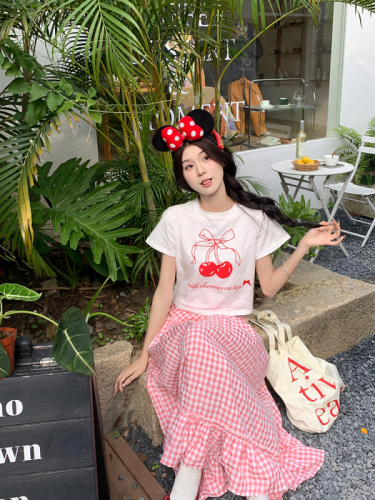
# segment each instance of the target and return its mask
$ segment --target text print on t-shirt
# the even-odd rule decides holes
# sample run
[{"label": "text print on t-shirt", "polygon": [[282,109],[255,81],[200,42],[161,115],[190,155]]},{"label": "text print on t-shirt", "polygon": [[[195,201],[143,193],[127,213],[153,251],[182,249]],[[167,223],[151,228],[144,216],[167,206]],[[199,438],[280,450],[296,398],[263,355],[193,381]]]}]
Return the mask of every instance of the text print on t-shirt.
[{"label": "text print on t-shirt", "polygon": [[[219,250],[231,250],[234,254],[236,263],[239,267],[241,260],[239,253],[233,248],[227,246],[226,243],[234,239],[235,235],[234,231],[231,229],[227,231],[217,240],[208,229],[203,229],[198,236],[202,239],[194,244],[191,251],[193,258],[192,264],[196,263],[195,253],[197,247],[208,247],[208,249],[204,263],[200,264],[199,269],[200,274],[205,277],[210,277],[216,274],[219,278],[226,279],[231,275],[234,266],[228,261],[222,262],[219,257]],[[210,261],[210,257],[212,252],[217,263]]]},{"label": "text print on t-shirt", "polygon": [[[232,286],[223,286],[214,284],[210,284],[206,281],[202,283],[198,282],[194,283],[188,283],[189,288],[194,289],[212,289],[220,291],[233,291],[237,292],[239,290],[244,286],[240,284],[236,284]],[[250,282],[246,280],[246,283],[250,284]]]}]

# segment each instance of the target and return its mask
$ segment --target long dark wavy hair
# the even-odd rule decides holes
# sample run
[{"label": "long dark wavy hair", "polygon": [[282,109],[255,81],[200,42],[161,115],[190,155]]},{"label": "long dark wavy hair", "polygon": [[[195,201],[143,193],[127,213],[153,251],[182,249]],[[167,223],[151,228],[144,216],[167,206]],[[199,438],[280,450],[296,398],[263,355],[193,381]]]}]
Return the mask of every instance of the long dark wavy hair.
[{"label": "long dark wavy hair", "polygon": [[244,188],[236,178],[237,168],[232,154],[228,148],[221,149],[217,146],[215,137],[211,133],[209,136],[205,136],[201,139],[193,142],[184,141],[180,149],[173,154],[174,171],[177,184],[183,189],[191,192],[195,192],[187,183],[183,176],[182,157],[184,149],[190,145],[195,145],[202,149],[211,159],[220,164],[224,164],[224,182],[227,194],[233,201],[247,208],[264,212],[269,218],[274,220],[289,227],[295,227],[300,226],[310,228],[317,228],[321,225],[302,221],[297,221],[283,214],[273,199],[269,197],[261,196],[246,190]]}]

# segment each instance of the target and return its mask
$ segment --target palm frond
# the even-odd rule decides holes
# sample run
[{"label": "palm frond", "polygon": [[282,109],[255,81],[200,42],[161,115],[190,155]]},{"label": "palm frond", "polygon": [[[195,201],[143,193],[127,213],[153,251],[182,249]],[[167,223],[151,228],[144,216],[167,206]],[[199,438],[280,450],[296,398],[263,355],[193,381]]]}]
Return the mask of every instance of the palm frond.
[{"label": "palm frond", "polygon": [[254,177],[250,176],[243,176],[241,177],[237,177],[237,179],[244,188],[244,189],[248,190],[252,189],[259,195],[269,196],[270,192],[264,182]]}]

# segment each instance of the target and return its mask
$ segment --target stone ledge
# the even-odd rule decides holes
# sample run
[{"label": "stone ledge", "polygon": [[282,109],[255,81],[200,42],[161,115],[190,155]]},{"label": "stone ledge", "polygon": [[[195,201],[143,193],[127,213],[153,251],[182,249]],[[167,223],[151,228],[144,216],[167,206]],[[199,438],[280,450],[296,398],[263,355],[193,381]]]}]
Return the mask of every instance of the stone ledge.
[{"label": "stone ledge", "polygon": [[[310,262],[302,261],[289,282],[295,287],[284,292],[279,292],[273,299],[265,298],[261,304],[255,304],[256,309],[261,310],[271,309],[278,316],[280,320],[290,325],[294,336],[300,336],[302,340],[314,355],[324,359],[352,347],[363,339],[374,333],[375,329],[375,286],[367,283],[340,275]],[[257,327],[256,329],[263,339],[268,350],[268,337],[265,332]]]},{"label": "stone ledge", "polygon": [[133,353],[133,345],[126,341],[118,341],[112,344],[108,344],[94,351],[95,370],[97,376],[99,397],[104,433],[110,433],[113,429],[132,424],[140,425],[151,438],[154,446],[161,444],[164,439],[157,416],[146,387],[146,372],[125,387],[122,395],[119,391],[114,397],[114,384],[117,377],[125,367],[139,357],[140,351]]},{"label": "stone ledge", "polygon": [[[348,278],[303,260],[289,282],[289,289],[279,293],[272,299],[266,298],[262,301],[255,303],[255,308],[259,310],[272,309],[282,322],[290,324],[294,336],[298,335],[314,355],[324,359],[352,347],[375,332],[375,285]],[[112,401],[114,380],[125,366],[123,359],[117,358],[118,367],[114,367],[113,357],[115,353],[107,351],[113,358],[104,365],[113,367],[111,371],[105,370],[106,384],[101,386],[100,376],[104,372],[98,371],[99,387],[108,387],[111,397],[103,399],[99,390],[101,404],[106,423],[105,432],[109,432],[107,425],[121,420],[121,425],[139,424],[151,438],[155,447],[163,442],[163,435],[146,386],[146,372],[124,389],[124,396],[117,394],[116,406],[109,410],[105,406]],[[256,328],[268,350],[268,338],[264,331]],[[124,341],[112,344],[114,350],[119,349],[121,344],[130,344]],[[107,352],[102,348],[97,350],[98,354],[102,351],[101,357],[103,363]],[[137,357],[129,355],[128,364]],[[116,417],[113,408],[118,412]]]},{"label": "stone ledge", "polygon": [[95,370],[97,378],[99,398],[101,411],[104,434],[109,433],[114,427],[118,419],[124,411],[124,402],[128,393],[124,390],[124,396],[118,394],[114,398],[114,386],[115,380],[126,365],[130,364],[133,347],[128,341],[119,341],[112,344],[108,344],[98,349],[94,349],[94,356]]},{"label": "stone ledge", "polygon": [[[316,356],[324,359],[352,347],[363,339],[375,332],[375,286],[340,276],[334,279],[326,279],[318,280],[298,286],[291,290],[279,293],[274,299],[266,299],[257,309],[262,310],[270,309],[278,316],[280,320],[291,325],[293,336],[299,336],[311,352]],[[264,331],[254,327],[262,337],[268,350],[268,338]]]},{"label": "stone ledge", "polygon": [[164,441],[164,436],[161,429],[160,424],[147,389],[146,383],[147,375],[147,371],[137,379],[132,382],[129,386],[134,388],[134,394],[124,410],[122,423],[128,427],[129,423],[140,425],[144,431],[148,434],[152,441],[153,446],[157,446]]}]

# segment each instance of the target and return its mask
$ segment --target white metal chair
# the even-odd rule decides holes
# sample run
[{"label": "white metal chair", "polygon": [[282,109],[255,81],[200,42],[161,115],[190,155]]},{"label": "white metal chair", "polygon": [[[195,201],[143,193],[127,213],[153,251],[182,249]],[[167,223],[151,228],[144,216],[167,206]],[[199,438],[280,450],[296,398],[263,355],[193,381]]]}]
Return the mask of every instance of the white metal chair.
[{"label": "white metal chair", "polygon": [[[359,148],[359,152],[355,166],[345,190],[344,195],[340,203],[340,208],[343,209],[346,214],[353,223],[359,222],[370,226],[370,227],[366,235],[363,235],[345,230],[341,229],[342,232],[363,238],[364,240],[361,246],[363,247],[367,242],[375,225],[375,207],[370,198],[371,195],[375,195],[375,189],[357,185],[351,182],[353,180],[359,164],[361,156],[364,153],[375,155],[375,147],[366,147],[364,143],[370,143],[375,145],[375,137],[363,136],[361,145]],[[369,205],[374,214],[374,219],[372,223],[353,218],[342,203],[344,200],[353,201]],[[335,183],[326,184],[325,187],[330,190],[332,197],[337,201],[337,192],[341,192],[344,182],[337,182]],[[364,200],[350,198],[345,195],[355,195],[364,198]],[[331,213],[331,217],[334,217],[335,213]]]}]

